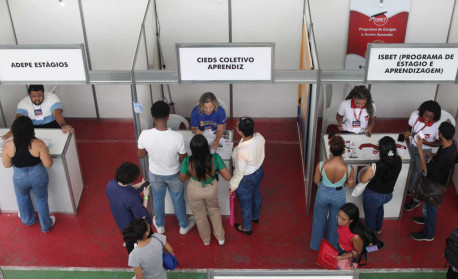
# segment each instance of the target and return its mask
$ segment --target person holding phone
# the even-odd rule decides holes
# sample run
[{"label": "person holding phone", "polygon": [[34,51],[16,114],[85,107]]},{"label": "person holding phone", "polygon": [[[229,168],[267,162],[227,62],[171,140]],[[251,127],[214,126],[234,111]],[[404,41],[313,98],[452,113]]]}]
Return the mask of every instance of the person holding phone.
[{"label": "person holding phone", "polygon": [[[140,218],[144,218],[147,223],[151,225],[152,221],[147,209],[150,189],[149,182],[145,184],[144,181],[133,185],[132,183],[139,178],[140,170],[138,166],[129,162],[125,162],[118,167],[115,174],[115,179],[111,179],[108,183],[106,189],[106,194],[109,201],[112,214],[118,227],[121,232],[135,219]],[[126,247],[129,254],[133,250],[135,242],[126,242]],[[143,192],[143,198],[139,195]]]},{"label": "person holding phone", "polygon": [[350,92],[345,101],[340,104],[336,117],[338,123],[338,127],[340,131],[348,133],[353,133],[357,134],[364,133],[369,137],[371,136],[372,130],[375,124],[376,112],[375,104],[372,100],[370,91],[364,86],[355,86]]},{"label": "person holding phone", "polygon": [[[439,104],[433,100],[429,100],[422,103],[416,112],[415,110],[411,115],[408,122],[408,127],[404,135],[405,139],[409,138],[410,142],[409,147],[408,145],[410,155],[412,159],[411,164],[412,171],[409,179],[408,190],[410,192],[419,176],[421,175],[422,170],[422,166],[418,148],[416,144],[417,140],[417,136],[419,136],[422,142],[421,152],[423,152],[426,157],[431,157],[432,147],[437,147],[440,145],[439,136],[439,121],[441,117],[441,108]],[[421,204],[419,200],[413,199],[404,205],[404,210],[410,211],[417,207]]]}]

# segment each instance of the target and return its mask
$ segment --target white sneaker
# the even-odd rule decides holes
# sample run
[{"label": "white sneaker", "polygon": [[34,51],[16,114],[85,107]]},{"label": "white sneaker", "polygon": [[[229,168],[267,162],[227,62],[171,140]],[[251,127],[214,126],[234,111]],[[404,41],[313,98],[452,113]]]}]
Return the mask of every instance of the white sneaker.
[{"label": "white sneaker", "polygon": [[225,244],[225,240],[219,240],[218,243],[219,241],[219,245],[224,245]]},{"label": "white sneaker", "polygon": [[56,217],[54,216],[50,216],[51,220],[52,220],[52,224],[51,229],[53,227],[56,221]]},{"label": "white sneaker", "polygon": [[181,228],[180,226],[180,234],[184,235],[186,234],[195,226],[195,222],[194,217],[190,217],[189,220],[188,226],[185,228]]},{"label": "white sneaker", "polygon": [[20,219],[20,212],[17,213],[19,214],[17,214]]},{"label": "white sneaker", "polygon": [[165,232],[165,228],[164,226],[158,227],[155,220],[155,216],[153,216],[153,224],[156,229],[157,233],[162,234],[166,233]]},{"label": "white sneaker", "polygon": [[204,242],[205,247],[206,246],[209,246],[210,244],[210,242],[206,243]]}]

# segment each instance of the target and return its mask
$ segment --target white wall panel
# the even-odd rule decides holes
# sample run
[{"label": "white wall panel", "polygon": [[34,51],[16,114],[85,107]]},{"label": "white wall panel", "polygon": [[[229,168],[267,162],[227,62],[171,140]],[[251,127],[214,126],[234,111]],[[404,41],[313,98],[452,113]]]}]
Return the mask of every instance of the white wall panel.
[{"label": "white wall panel", "polygon": [[[177,70],[176,50],[175,43],[213,43],[218,42],[227,43],[229,39],[228,10],[228,0],[203,0],[199,1],[177,0],[172,1],[168,0],[157,0],[158,17],[160,22],[161,42],[165,63],[168,70]],[[192,109],[198,101],[201,94],[208,91],[215,93],[218,97],[222,98],[229,104],[229,85],[215,84],[184,84],[180,85],[171,85],[170,87],[175,105],[176,113],[189,118]],[[165,84],[163,89],[166,90]]]},{"label": "white wall panel", "polygon": [[298,85],[294,84],[264,84],[252,85],[236,84],[234,87],[234,102],[237,106],[234,106],[234,117],[248,116],[253,117],[267,117],[271,118],[278,117],[297,117],[297,97]]},{"label": "white wall panel", "polygon": [[[254,0],[233,0],[232,4],[233,42],[275,42],[275,69],[298,69],[299,67],[304,1],[300,0],[283,1],[279,0],[266,0],[261,2]],[[249,85],[239,84],[234,86],[234,116],[248,115],[254,117],[295,117],[297,113],[297,95],[298,89],[297,85]]]},{"label": "white wall panel", "polygon": [[99,113],[102,118],[132,118],[132,108],[131,93],[131,89],[130,85],[97,85],[96,87],[99,105]]},{"label": "white wall panel", "polygon": [[344,67],[347,44],[350,0],[309,0],[311,13],[312,17],[320,66],[321,69],[343,69]]},{"label": "white wall panel", "polygon": [[11,22],[10,16],[8,10],[6,0],[0,0],[0,27],[1,25],[0,32],[0,44],[3,45],[13,45],[17,44],[15,42],[13,28]]}]

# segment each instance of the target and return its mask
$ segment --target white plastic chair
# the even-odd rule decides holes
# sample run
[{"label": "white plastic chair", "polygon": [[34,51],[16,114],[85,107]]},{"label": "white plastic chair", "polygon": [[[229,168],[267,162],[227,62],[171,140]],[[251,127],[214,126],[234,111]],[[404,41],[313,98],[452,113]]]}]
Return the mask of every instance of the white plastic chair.
[{"label": "white plastic chair", "polygon": [[189,127],[189,123],[183,116],[176,114],[170,114],[169,117],[169,119],[167,123],[167,128],[171,128],[173,130],[179,130],[180,128],[181,123],[183,123],[188,131]]},{"label": "white plastic chair", "polygon": [[441,117],[439,121],[439,123],[445,122],[446,121],[450,122],[453,126],[456,126],[456,122],[454,118],[451,114],[444,110],[441,110]]},{"label": "white plastic chair", "polygon": [[217,97],[216,97],[218,101],[220,106],[225,110],[226,116],[230,113],[229,110],[229,108],[227,104],[221,99]]},{"label": "white plastic chair", "polygon": [[[345,98],[353,86],[349,84],[332,84],[326,88],[325,88],[323,96],[323,102],[322,125],[322,131],[325,133],[329,125],[337,125],[338,123],[336,119],[336,115],[340,104]],[[327,94],[329,93],[331,94],[330,99],[330,105],[331,106],[327,107]]]}]

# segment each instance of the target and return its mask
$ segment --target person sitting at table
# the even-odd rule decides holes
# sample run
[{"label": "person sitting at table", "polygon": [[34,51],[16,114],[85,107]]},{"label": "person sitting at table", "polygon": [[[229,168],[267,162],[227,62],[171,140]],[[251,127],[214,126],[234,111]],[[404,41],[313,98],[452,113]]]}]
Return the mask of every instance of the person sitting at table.
[{"label": "person sitting at table", "polygon": [[[26,116],[31,119],[35,128],[61,128],[64,133],[71,132],[69,133],[74,133],[74,129],[70,125],[66,124],[63,114],[63,109],[62,104],[59,99],[55,94],[48,92],[44,93],[44,85],[28,85],[28,96],[22,99],[17,106],[16,115],[16,119],[20,116]],[[5,140],[11,136],[11,129],[8,133],[1,137]]]},{"label": "person sitting at table", "polygon": [[30,118],[23,116],[19,116],[13,123],[11,128],[14,139],[4,143],[2,155],[2,161],[5,168],[13,167],[14,171],[13,182],[19,210],[19,216],[23,224],[30,226],[36,223],[35,212],[30,193],[32,191],[39,218],[42,231],[47,232],[51,230],[56,220],[55,216],[50,216],[48,201],[48,186],[49,178],[46,169],[52,166],[53,160],[45,143],[41,140],[36,138],[34,128]]},{"label": "person sitting at table", "polygon": [[[441,117],[441,109],[440,104],[432,100],[430,100],[422,103],[416,112],[415,110],[409,118],[407,131],[404,134],[405,138],[409,138],[410,143],[408,147],[412,159],[411,164],[411,169],[412,169],[409,180],[408,188],[409,194],[416,181],[421,174],[422,170],[422,166],[418,149],[416,143],[416,136],[418,135],[423,136],[422,141],[422,152],[428,157],[431,155],[432,147],[437,147],[440,145],[439,134],[439,121]],[[410,211],[417,207],[421,204],[419,200],[415,199],[412,199],[404,205],[404,210]]]},{"label": "person sitting at table", "polygon": [[371,93],[366,87],[361,85],[362,86],[355,86],[350,92],[346,99],[340,105],[336,115],[336,119],[338,122],[338,129],[343,132],[354,133],[356,134],[363,133],[370,137],[375,124],[376,112],[375,104],[372,100]]},{"label": "person sitting at table", "polygon": [[341,136],[335,135],[329,141],[331,155],[328,161],[317,164],[314,177],[314,183],[318,184],[318,187],[315,199],[313,214],[312,231],[310,245],[312,250],[318,251],[325,231],[326,223],[328,223],[326,231],[326,239],[336,248],[338,239],[337,230],[337,215],[340,208],[346,203],[346,193],[344,187],[345,182],[350,187],[355,186],[354,177],[354,172],[353,167],[344,163],[343,155],[345,151],[345,141]]},{"label": "person sitting at table", "polygon": [[183,182],[190,178],[187,188],[187,195],[195,220],[199,234],[205,245],[210,245],[211,235],[211,231],[208,219],[209,217],[213,228],[213,234],[222,246],[225,242],[225,233],[223,228],[220,208],[218,204],[218,182],[216,178],[216,173],[219,172],[225,180],[230,181],[231,175],[220,155],[216,153],[210,154],[208,142],[203,135],[196,135],[191,139],[190,146],[192,154],[190,157],[186,156],[181,165],[179,180]]},{"label": "person sitting at table", "polygon": [[396,143],[394,139],[388,136],[385,136],[379,140],[379,145],[378,143],[380,159],[376,164],[375,175],[372,166],[369,166],[367,170],[361,175],[361,182],[364,183],[370,181],[366,187],[363,194],[363,206],[365,217],[365,223],[367,227],[375,231],[380,236],[384,217],[384,204],[388,203],[393,198],[393,190],[402,167],[402,162],[400,157],[397,152]]},{"label": "person sitting at table", "polygon": [[224,131],[224,127],[226,123],[226,113],[224,109],[220,106],[218,101],[214,94],[210,92],[206,92],[200,97],[199,104],[192,110],[191,117],[191,131],[196,134],[204,134],[205,131],[216,131],[216,140],[212,143],[211,148],[216,152],[220,140],[222,136]]}]

